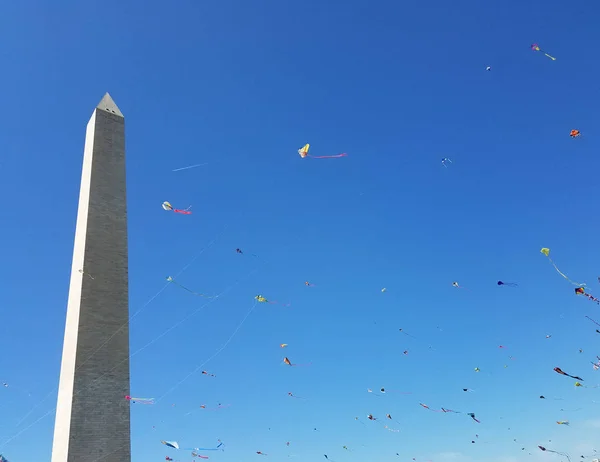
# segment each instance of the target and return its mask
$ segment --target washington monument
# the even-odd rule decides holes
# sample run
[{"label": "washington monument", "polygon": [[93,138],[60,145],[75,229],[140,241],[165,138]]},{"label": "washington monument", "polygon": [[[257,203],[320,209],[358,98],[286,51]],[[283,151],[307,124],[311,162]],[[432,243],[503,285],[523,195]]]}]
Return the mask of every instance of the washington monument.
[{"label": "washington monument", "polygon": [[128,270],[125,148],[124,117],[108,92],[95,109],[87,126],[66,322],[51,462],[129,462],[131,458],[130,435],[130,404],[125,398],[130,392],[129,347]]}]

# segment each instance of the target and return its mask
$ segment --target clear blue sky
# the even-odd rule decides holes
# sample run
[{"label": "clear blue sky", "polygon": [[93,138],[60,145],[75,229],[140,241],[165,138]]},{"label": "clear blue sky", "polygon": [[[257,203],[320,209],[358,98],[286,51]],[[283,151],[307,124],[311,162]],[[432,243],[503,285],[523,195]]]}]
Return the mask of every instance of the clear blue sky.
[{"label": "clear blue sky", "polygon": [[[590,363],[600,351],[595,327],[584,315],[600,319],[600,307],[575,294],[538,250],[547,245],[561,270],[599,294],[597,259],[599,116],[598,5],[591,1],[417,2],[349,0],[279,0],[46,2],[25,0],[0,6],[3,106],[0,112],[0,190],[5,200],[0,237],[3,241],[0,301],[0,380],[11,385],[0,390],[0,451],[13,462],[48,462],[50,455],[86,122],[107,90],[126,116],[128,168],[131,313],[138,311],[174,275],[200,254],[178,279],[193,290],[215,294],[234,286],[210,306],[172,285],[140,312],[131,325],[132,395],[161,398],[156,405],[132,408],[133,461],[191,460],[191,456],[161,446],[160,439],[177,440],[183,446],[210,446],[221,437],[227,451],[210,455],[215,462],[252,460],[260,450],[272,460],[320,461],[325,453],[334,461],[504,461],[559,460],[559,456],[537,450],[537,444],[578,457],[590,454],[600,429],[600,389],[575,388],[572,380],[552,372],[555,365],[596,385],[600,379]],[[225,349],[205,366],[216,378],[191,373],[222,346],[241,323],[258,293],[292,306],[258,305]],[[475,413],[481,425],[464,415],[438,414],[422,409],[418,402]],[[348,152],[345,159],[300,159],[296,150],[309,142],[316,156]],[[401,433],[392,433],[364,418],[370,413],[383,420],[391,412]],[[191,217],[162,211],[164,199],[181,208],[193,205]],[[409,392],[378,397],[366,392],[380,387]],[[294,368],[283,366],[282,342],[291,361],[313,365]],[[555,62],[529,49],[534,41],[556,58]],[[225,410],[188,412],[219,403],[232,405]],[[497,279],[519,283],[519,288],[497,287]],[[209,165],[178,172],[171,170],[198,162]],[[568,136],[574,127],[583,133],[577,140]],[[556,420],[570,420],[570,427],[556,425]],[[470,290],[453,289],[453,280]],[[441,157],[454,161],[444,169]],[[308,399],[295,401],[288,391]]]}]

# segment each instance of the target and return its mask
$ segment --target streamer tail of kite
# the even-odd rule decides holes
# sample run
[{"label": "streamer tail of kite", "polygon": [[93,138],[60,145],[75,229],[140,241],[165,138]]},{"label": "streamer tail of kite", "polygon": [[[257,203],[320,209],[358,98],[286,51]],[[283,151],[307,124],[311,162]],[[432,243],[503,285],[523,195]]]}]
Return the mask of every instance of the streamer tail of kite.
[{"label": "streamer tail of kite", "polygon": [[577,286],[582,287],[586,285],[585,283],[577,283],[571,280],[570,278],[560,271],[549,255],[550,255],[550,249],[548,248],[543,248],[539,251],[546,256],[555,269],[561,276],[572,284]]},{"label": "streamer tail of kite", "polygon": [[534,43],[531,46],[532,51],[538,51],[542,53],[549,58],[554,61],[557,59],[544,51],[540,49],[539,45]]},{"label": "streamer tail of kite", "polygon": [[347,153],[342,153],[337,155],[321,156],[314,156],[309,154],[310,144],[308,144],[308,143],[298,150],[298,154],[299,154],[301,158],[311,157],[316,159],[333,158],[347,157]]},{"label": "streamer tail of kite", "polygon": [[214,297],[199,293],[195,292],[188,288],[175,281],[173,277],[170,276],[165,279],[170,283],[172,283],[185,290],[194,295],[207,298],[214,298]]}]

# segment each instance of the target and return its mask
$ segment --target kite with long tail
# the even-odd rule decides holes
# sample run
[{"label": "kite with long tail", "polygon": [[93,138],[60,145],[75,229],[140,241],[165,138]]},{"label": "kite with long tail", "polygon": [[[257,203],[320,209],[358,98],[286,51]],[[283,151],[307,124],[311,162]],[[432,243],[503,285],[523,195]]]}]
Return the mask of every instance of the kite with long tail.
[{"label": "kite with long tail", "polygon": [[578,295],[583,295],[589,299],[589,300],[598,303],[596,304],[600,304],[600,300],[590,294],[586,293],[584,289],[581,287],[579,287],[575,289],[575,293]]},{"label": "kite with long tail", "polygon": [[189,210],[189,206],[188,209],[176,209],[167,201],[166,201],[162,203],[162,208],[166,211],[173,211],[174,213],[178,213],[188,215],[193,213]]},{"label": "kite with long tail", "polygon": [[550,450],[542,446],[537,445],[539,446],[538,447],[541,451],[555,453],[564,457],[565,457],[571,462],[571,460],[568,454],[552,450]]},{"label": "kite with long tail", "polygon": [[562,375],[567,376],[576,380],[584,381],[583,379],[577,376],[574,376],[564,372],[559,367],[555,367],[554,370],[556,372]]},{"label": "kite with long tail", "polygon": [[584,283],[580,284],[570,280],[568,276],[561,272],[552,260],[549,255],[550,255],[550,249],[548,248],[541,248],[540,252],[545,255],[558,273],[565,279],[574,285],[579,286],[581,287],[587,285]]},{"label": "kite with long tail", "polygon": [[347,155],[346,153],[342,153],[337,155],[323,156],[313,156],[309,154],[310,144],[307,144],[298,150],[298,154],[299,154],[301,158],[311,157],[312,158],[318,159],[331,158],[335,158],[346,157]]},{"label": "kite with long tail", "polygon": [[205,295],[200,293],[198,293],[180,284],[176,281],[175,281],[173,277],[170,276],[165,279],[170,283],[172,283],[185,290],[194,295],[202,297],[210,298],[214,298],[215,297]]},{"label": "kite with long tail", "polygon": [[554,61],[557,59],[540,49],[539,45],[534,43],[534,44],[531,45],[531,50],[534,51],[542,52],[544,55]]},{"label": "kite with long tail", "polygon": [[503,285],[511,287],[516,287],[519,285],[516,283],[508,282],[504,282],[499,280],[497,283],[498,286],[502,286]]},{"label": "kite with long tail", "polygon": [[154,399],[155,398],[136,398],[128,395],[124,397],[126,398],[125,399],[129,401],[133,404],[135,403],[149,405],[155,404]]}]

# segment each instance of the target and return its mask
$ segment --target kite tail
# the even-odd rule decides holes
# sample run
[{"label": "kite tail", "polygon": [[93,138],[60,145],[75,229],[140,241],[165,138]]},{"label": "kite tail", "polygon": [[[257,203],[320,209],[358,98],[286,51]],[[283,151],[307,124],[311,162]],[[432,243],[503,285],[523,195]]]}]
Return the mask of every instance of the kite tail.
[{"label": "kite tail", "polygon": [[338,155],[324,156],[315,156],[309,155],[309,157],[318,159],[331,158],[335,158],[346,157],[347,155],[346,153],[342,153]]},{"label": "kite tail", "polygon": [[554,62],[556,59],[556,58],[546,53],[544,53],[545,55],[546,56],[553,60]]},{"label": "kite tail", "polygon": [[192,213],[191,211],[179,209],[174,209],[172,210],[176,213],[184,214],[188,215]]},{"label": "kite tail", "polygon": [[577,283],[571,280],[563,273],[562,273],[549,256],[548,258],[549,260],[557,272],[565,279],[571,283],[576,286],[581,287],[585,286],[587,284],[583,284]]}]

